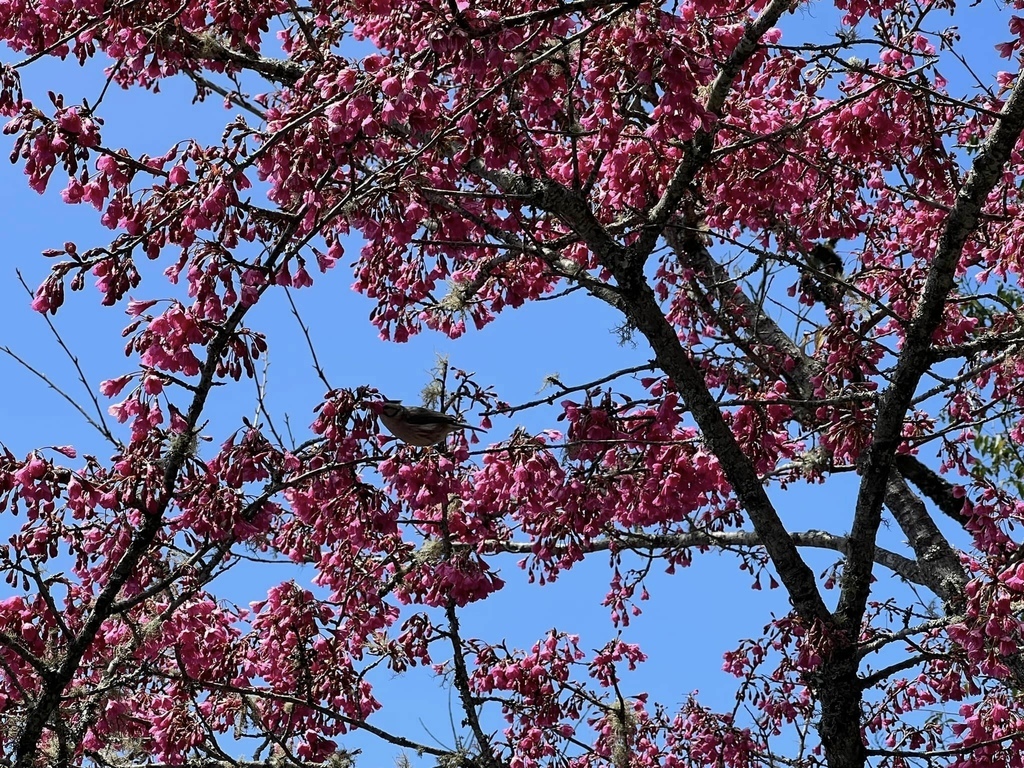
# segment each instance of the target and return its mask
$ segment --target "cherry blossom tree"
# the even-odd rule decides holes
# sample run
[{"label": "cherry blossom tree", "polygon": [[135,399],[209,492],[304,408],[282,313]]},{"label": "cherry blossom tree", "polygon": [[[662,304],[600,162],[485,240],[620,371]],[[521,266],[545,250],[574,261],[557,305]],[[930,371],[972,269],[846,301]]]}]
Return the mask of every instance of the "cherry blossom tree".
[{"label": "cherry blossom tree", "polygon": [[[93,206],[114,237],[102,248],[58,247],[32,307],[59,316],[69,288],[127,315],[125,371],[98,388],[113,421],[93,420],[113,456],[99,459],[66,447],[0,455],[0,509],[17,529],[0,551],[9,592],[0,602],[0,758],[5,766],[351,765],[353,733],[449,768],[640,766],[1024,766],[1024,559],[1013,533],[1024,515],[1019,483],[1024,327],[1018,283],[1024,263],[1021,49],[1024,23],[1013,11],[896,0],[837,0],[834,8],[779,0],[649,3],[636,0],[350,0],[344,3],[230,0],[6,0],[0,4],[0,34],[16,57],[0,74],[0,109],[30,188],[59,187],[66,204]],[[254,308],[275,292],[318,289],[320,274],[351,268],[381,336],[399,343],[422,331],[457,337],[529,302],[581,294],[618,312],[621,332],[652,362],[555,387],[533,403],[506,403],[500,384],[445,367],[429,404],[494,430],[481,441],[460,432],[437,450],[402,446],[378,427],[382,395],[367,388],[327,389],[306,437],[283,439],[272,412],[223,428],[209,424],[219,396],[255,376],[268,345]],[[718,712],[698,697],[662,702],[620,684],[647,656],[624,632],[649,600],[677,599],[647,588],[656,571],[685,586],[693,559],[724,550],[735,557],[748,585],[776,588],[785,606],[756,638],[733,638],[721,651],[736,684],[736,708]],[[184,138],[153,157],[105,143],[104,103],[23,94],[20,74],[42,58],[105,63],[108,89],[156,89],[168,78],[190,78],[197,98],[225,101],[225,129],[216,143]],[[518,562],[540,601],[555,578],[592,560],[606,564],[607,643],[594,651],[567,626],[539,630],[532,647],[509,646],[499,625],[473,635],[460,622],[469,605],[494,598],[506,586],[497,569]],[[376,680],[423,666],[452,697],[457,743],[442,747],[380,724]],[[216,593],[216,576],[250,554],[306,566],[305,575],[235,602]],[[857,490],[813,531],[794,526],[793,489],[855,478]],[[987,76],[955,28],[983,22],[1007,28],[998,51],[1009,71]],[[546,429],[498,432],[527,411],[545,419]],[[814,550],[832,551],[834,566],[819,574],[807,560]],[[839,14],[838,29],[807,23],[806,12]],[[900,531],[896,547],[880,541],[882,524]],[[244,760],[232,744],[256,745]]]}]

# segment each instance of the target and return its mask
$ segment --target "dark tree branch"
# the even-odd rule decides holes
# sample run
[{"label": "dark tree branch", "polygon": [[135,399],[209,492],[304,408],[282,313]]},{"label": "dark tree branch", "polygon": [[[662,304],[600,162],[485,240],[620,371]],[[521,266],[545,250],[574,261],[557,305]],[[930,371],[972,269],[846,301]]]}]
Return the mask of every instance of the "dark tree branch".
[{"label": "dark tree branch", "polygon": [[947,219],[911,322],[890,385],[884,393],[878,409],[872,443],[864,454],[862,476],[851,534],[853,545],[841,582],[841,593],[836,612],[836,620],[851,635],[858,631],[870,590],[871,556],[880,520],[893,458],[900,441],[905,415],[921,378],[931,363],[931,340],[942,319],[947,298],[953,286],[957,267],[965,243],[977,227],[985,200],[996,183],[1024,127],[1024,78],[1018,77],[1003,108],[1001,118],[982,147]]},{"label": "dark tree branch", "polygon": [[[709,158],[714,146],[714,137],[719,128],[717,123],[709,128],[698,131],[690,142],[686,156],[674,172],[661,198],[648,213],[646,225],[642,234],[630,249],[630,259],[634,264],[641,265],[651,253],[686,193]],[[778,22],[784,12],[791,9],[792,5],[788,0],[774,0],[764,8],[756,19],[748,24],[743,36],[721,68],[710,87],[705,107],[712,115],[721,116],[735,80],[751,57],[761,45],[761,37]]]},{"label": "dark tree branch", "polygon": [[824,619],[828,613],[815,582],[814,574],[803,560],[766,493],[759,474],[734,437],[705,381],[704,376],[681,345],[677,333],[663,313],[651,288],[645,284],[623,292],[629,318],[648,340],[655,352],[658,364],[674,381],[711,450],[719,459],[723,470],[759,535],[782,581],[786,586],[799,613],[808,620]]},{"label": "dark tree branch", "polygon": [[[725,549],[744,547],[764,549],[763,542],[755,531],[708,532],[701,531],[682,533],[658,534],[647,534],[628,532],[617,532],[612,536],[591,541],[580,548],[586,553],[625,549],[642,554],[648,550],[677,550],[692,547],[713,547]],[[904,556],[877,546],[875,552],[875,561],[907,581],[930,588],[926,577],[914,561]],[[848,545],[848,538],[817,529],[801,532],[794,532],[789,535],[797,547],[824,549],[844,553]],[[536,545],[532,542],[495,542],[488,542],[487,546],[498,551],[519,554],[532,554]]]},{"label": "dark tree branch", "polygon": [[910,489],[901,475],[894,469],[888,478],[885,499],[886,504],[907,537],[910,545],[914,551],[927,586],[945,602],[946,613],[950,615],[958,613],[963,609],[965,600],[964,590],[968,580],[958,556],[941,533],[926,510],[924,504]]},{"label": "dark tree branch", "polygon": [[[102,625],[112,613],[119,593],[134,573],[139,562],[153,543],[163,523],[163,514],[173,499],[178,474],[188,458],[190,448],[186,439],[172,444],[164,460],[163,492],[156,498],[153,510],[140,504],[139,511],[142,523],[134,532],[130,543],[96,597],[79,633],[69,645],[61,662],[44,685],[42,693],[26,714],[25,723],[17,742],[15,768],[30,768],[34,760],[39,740],[51,719],[59,709],[63,692],[73,678],[84,655],[94,641]],[[221,359],[233,335],[252,305],[239,303],[207,347],[207,356],[202,368],[192,401],[185,417],[185,432],[192,435],[199,423],[217,374]],[[268,261],[270,263],[281,253],[294,231],[294,224],[282,233]],[[264,292],[271,283],[267,282],[259,289]]]},{"label": "dark tree branch", "polygon": [[[710,448],[719,459],[727,477],[764,544],[799,613],[809,620],[824,620],[829,614],[816,585],[813,573],[800,556],[765,491],[757,471],[736,440],[707,387],[704,377],[681,344],[675,330],[665,317],[636,257],[643,250],[623,247],[595,217],[585,198],[548,179],[538,180],[506,170],[490,171],[480,159],[469,162],[467,170],[488,180],[502,191],[525,199],[530,204],[557,217],[576,233],[614,276],[621,296],[620,309],[651,344],[659,367],[673,379]],[[711,111],[721,110],[736,74],[756,49],[761,34],[791,6],[784,0],[774,0],[751,26],[712,88],[708,98]],[[662,229],[675,210],[685,179],[693,176],[710,151],[710,147],[687,158],[675,174],[654,219]],[[660,229],[642,237],[653,237],[652,244],[663,234]]]},{"label": "dark tree branch", "polygon": [[293,62],[265,57],[253,52],[243,52],[230,48],[211,34],[195,35],[177,27],[173,33],[166,32],[158,38],[163,42],[173,45],[176,38],[188,46],[190,55],[197,58],[231,64],[241,69],[255,72],[268,80],[289,86],[294,84],[304,73],[303,67]]},{"label": "dark tree branch", "polygon": [[[765,312],[741,291],[732,289],[727,272],[695,238],[687,238],[677,230],[670,230],[667,237],[671,246],[696,268],[698,277],[718,291],[718,301],[722,307],[737,307],[750,336],[788,356],[795,363],[788,373],[782,369],[788,383],[807,399],[803,406],[793,409],[797,419],[806,426],[814,423],[812,377],[818,374],[817,366]],[[885,503],[908,538],[918,557],[925,584],[948,604],[957,604],[964,599],[962,591],[966,578],[957,554],[934,524],[920,500],[900,480],[886,487]],[[900,469],[907,465],[910,472],[907,476],[938,504],[938,500],[914,479],[931,480],[930,487],[945,485],[947,495],[943,497],[948,515],[949,501],[958,504],[957,513],[963,502],[952,498],[952,487],[911,456],[899,455]]]},{"label": "dark tree branch", "polygon": [[906,454],[897,454],[892,462],[901,475],[912,483],[928,498],[934,503],[939,510],[963,527],[967,524],[968,518],[962,514],[964,499],[956,496],[954,486],[914,456]]},{"label": "dark tree branch", "polygon": [[619,287],[620,309],[652,345],[659,367],[673,379],[713,452],[717,455],[728,478],[759,534],[798,611],[808,619],[827,617],[828,612],[817,589],[813,573],[802,560],[765,491],[758,473],[733,436],[705,382],[703,375],[683,348],[674,329],[665,317],[650,287],[629,261],[626,250],[605,230],[581,197],[549,180],[538,181],[507,171],[490,172],[478,161],[473,161],[474,171],[508,193],[527,197],[535,206],[556,216],[580,236],[613,274]]}]

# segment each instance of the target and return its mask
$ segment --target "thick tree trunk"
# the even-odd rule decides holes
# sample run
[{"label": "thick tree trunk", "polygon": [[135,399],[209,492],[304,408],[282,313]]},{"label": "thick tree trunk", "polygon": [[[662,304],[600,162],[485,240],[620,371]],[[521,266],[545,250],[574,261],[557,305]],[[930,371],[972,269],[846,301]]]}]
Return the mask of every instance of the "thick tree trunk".
[{"label": "thick tree trunk", "polygon": [[861,707],[862,692],[858,677],[858,661],[852,645],[835,651],[832,656],[823,663],[815,687],[821,707],[821,717],[818,729],[829,768],[864,768],[867,760],[867,754],[861,733],[862,712]]}]

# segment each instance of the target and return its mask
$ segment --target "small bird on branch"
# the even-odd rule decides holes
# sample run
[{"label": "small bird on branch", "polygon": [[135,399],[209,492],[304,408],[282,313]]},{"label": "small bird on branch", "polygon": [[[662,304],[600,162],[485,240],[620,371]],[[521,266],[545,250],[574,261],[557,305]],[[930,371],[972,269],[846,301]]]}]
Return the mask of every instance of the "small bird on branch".
[{"label": "small bird on branch", "polygon": [[453,432],[465,429],[480,432],[485,430],[468,424],[453,416],[419,406],[403,406],[399,400],[385,400],[380,412],[380,420],[393,436],[410,445],[422,447],[434,445],[443,442],[447,436]]},{"label": "small bird on branch", "polygon": [[826,243],[816,243],[809,253],[810,266],[832,277],[842,277],[844,270],[844,265],[842,260],[834,249],[840,238],[832,238]]},{"label": "small bird on branch", "polygon": [[[840,284],[828,280],[817,274],[801,269],[800,290],[814,301],[820,301],[833,308],[839,305],[843,299],[844,289]],[[834,248],[839,238],[832,238],[826,243],[817,243],[807,254],[807,263],[810,268],[830,278],[841,280],[844,274],[844,264]]]}]

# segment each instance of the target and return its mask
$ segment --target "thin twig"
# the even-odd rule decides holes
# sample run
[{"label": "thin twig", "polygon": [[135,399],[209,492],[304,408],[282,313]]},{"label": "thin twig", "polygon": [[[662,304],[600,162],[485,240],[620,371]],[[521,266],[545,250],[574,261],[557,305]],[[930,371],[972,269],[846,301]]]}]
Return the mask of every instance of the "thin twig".
[{"label": "thin twig", "polygon": [[[107,440],[117,447],[121,448],[121,443],[113,435],[105,421],[102,408],[95,394],[95,390],[89,383],[86,377],[77,357],[71,351],[47,314],[42,314],[44,319],[59,345],[69,358],[78,373],[78,377],[95,408],[98,416],[98,424],[85,414],[84,410],[74,401],[58,389],[60,393],[80,411],[90,424],[96,428]],[[34,297],[34,293],[25,280],[20,270],[15,270],[19,281],[30,297]],[[24,365],[26,364],[5,348],[5,351]],[[52,386],[47,379],[27,365],[30,371],[39,375]]]},{"label": "thin twig", "polygon": [[291,290],[285,285],[284,292],[293,313],[306,340],[311,356],[314,369],[318,376],[329,392],[333,390],[319,362],[311,336],[308,327],[304,322],[301,317],[291,294]]},{"label": "thin twig", "polygon": [[265,420],[272,434],[277,441],[278,445],[283,447],[285,444],[274,424],[270,413],[266,406],[265,399],[265,395],[268,382],[269,360],[269,355],[264,360],[262,381],[253,380],[256,385],[257,405],[257,414],[262,416]]},{"label": "thin twig", "polygon": [[288,0],[288,4],[293,16],[305,39],[311,55],[315,57],[318,61],[322,63],[324,59],[319,47],[316,42],[311,29],[293,0]]},{"label": "thin twig", "polygon": [[198,88],[204,88],[220,95],[228,101],[249,112],[258,118],[263,121],[267,118],[261,110],[254,106],[238,92],[232,92],[209,79],[190,70],[185,70],[185,74],[189,77]]},{"label": "thin twig", "polygon": [[98,423],[67,393],[59,387],[40,371],[35,368],[8,347],[0,345],[0,352],[8,355],[27,370],[41,380],[63,398],[76,410],[80,413],[87,423],[98,431],[116,446],[120,447],[119,443],[105,428]]},{"label": "thin twig", "polygon": [[599,379],[583,384],[566,387],[562,384],[559,391],[549,396],[506,408],[497,409],[483,412],[484,416],[498,415],[509,416],[517,412],[541,405],[551,404],[558,398],[577,391],[585,391],[623,376],[645,371],[655,371],[655,365],[652,360],[645,364],[619,370]]}]

